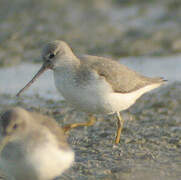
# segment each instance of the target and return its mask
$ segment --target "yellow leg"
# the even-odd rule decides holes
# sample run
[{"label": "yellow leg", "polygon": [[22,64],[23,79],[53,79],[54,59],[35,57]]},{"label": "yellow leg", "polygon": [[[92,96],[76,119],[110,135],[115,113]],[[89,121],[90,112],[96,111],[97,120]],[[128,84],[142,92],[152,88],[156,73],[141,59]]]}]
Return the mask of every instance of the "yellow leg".
[{"label": "yellow leg", "polygon": [[118,125],[117,129],[117,133],[115,141],[115,144],[118,144],[120,140],[120,136],[123,128],[124,121],[119,112],[117,112],[117,127]]},{"label": "yellow leg", "polygon": [[89,116],[89,121],[87,122],[79,123],[75,123],[66,125],[63,127],[64,133],[65,133],[70,130],[77,127],[79,127],[83,126],[81,127],[86,126],[92,126],[95,122],[96,118],[92,115]]}]

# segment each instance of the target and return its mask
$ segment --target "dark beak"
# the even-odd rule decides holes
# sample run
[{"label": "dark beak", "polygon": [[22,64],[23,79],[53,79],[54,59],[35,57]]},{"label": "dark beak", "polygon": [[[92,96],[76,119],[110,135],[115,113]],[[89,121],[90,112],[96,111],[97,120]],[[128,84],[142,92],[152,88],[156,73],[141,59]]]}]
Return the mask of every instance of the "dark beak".
[{"label": "dark beak", "polygon": [[35,81],[39,78],[41,74],[43,74],[46,70],[50,69],[50,63],[45,62],[40,69],[35,75],[32,79],[32,80],[27,83],[24,88],[23,88],[18,92],[16,96],[20,96],[20,94],[31,86],[34,82]]}]

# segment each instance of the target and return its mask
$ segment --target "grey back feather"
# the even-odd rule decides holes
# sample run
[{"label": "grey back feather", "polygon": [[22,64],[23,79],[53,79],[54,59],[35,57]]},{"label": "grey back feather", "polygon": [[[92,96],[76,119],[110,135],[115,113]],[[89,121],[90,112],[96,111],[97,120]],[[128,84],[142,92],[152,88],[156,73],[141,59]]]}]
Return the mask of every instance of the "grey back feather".
[{"label": "grey back feather", "polygon": [[80,60],[83,66],[86,65],[90,66],[93,69],[101,76],[102,76],[110,83],[112,87],[115,92],[124,93],[128,93],[133,91],[144,87],[145,86],[158,83],[158,84],[162,84],[164,81],[161,77],[156,78],[152,78],[144,76],[130,69],[124,65],[117,62],[111,59],[102,57],[86,55],[82,55],[78,57]]}]

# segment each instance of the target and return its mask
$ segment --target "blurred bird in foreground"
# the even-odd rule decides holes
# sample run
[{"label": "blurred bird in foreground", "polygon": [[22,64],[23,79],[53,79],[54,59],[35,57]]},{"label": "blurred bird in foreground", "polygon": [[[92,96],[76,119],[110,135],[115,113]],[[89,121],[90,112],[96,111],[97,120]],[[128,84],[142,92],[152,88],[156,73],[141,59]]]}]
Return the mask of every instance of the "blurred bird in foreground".
[{"label": "blurred bird in foreground", "polygon": [[30,112],[18,107],[5,111],[0,118],[1,137],[0,142],[0,167],[5,173],[9,179],[20,180],[51,180],[60,175],[73,164],[74,158],[74,153],[67,143],[65,138],[64,133],[58,123],[53,119],[49,117],[34,112]]}]

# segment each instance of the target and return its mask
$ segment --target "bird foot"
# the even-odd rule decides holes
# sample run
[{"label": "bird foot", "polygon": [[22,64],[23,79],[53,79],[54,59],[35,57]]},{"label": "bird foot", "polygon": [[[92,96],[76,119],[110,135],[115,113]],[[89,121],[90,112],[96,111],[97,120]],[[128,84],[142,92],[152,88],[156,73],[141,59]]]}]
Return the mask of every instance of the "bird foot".
[{"label": "bird foot", "polygon": [[66,125],[62,128],[64,132],[64,134],[67,134],[69,130],[70,131],[71,130],[71,126],[70,125]]}]

